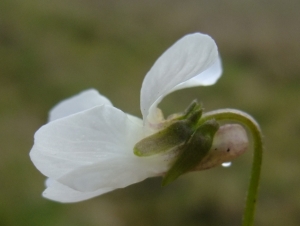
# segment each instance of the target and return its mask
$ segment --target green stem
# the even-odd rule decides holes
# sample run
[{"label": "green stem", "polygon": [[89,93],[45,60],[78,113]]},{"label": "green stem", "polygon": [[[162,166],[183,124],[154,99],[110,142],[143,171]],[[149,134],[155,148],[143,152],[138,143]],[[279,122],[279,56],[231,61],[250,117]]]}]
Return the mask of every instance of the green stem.
[{"label": "green stem", "polygon": [[249,130],[252,136],[254,144],[254,151],[250,182],[248,189],[248,191],[242,226],[252,226],[254,221],[254,217],[257,198],[260,176],[262,161],[263,146],[262,141],[262,134],[259,126],[255,120],[249,115],[245,113],[238,110],[230,109],[221,109],[223,110],[218,110],[210,112],[204,114],[202,118],[200,119],[199,124],[201,124],[205,121],[211,119],[215,119],[218,121],[233,121],[243,125]]}]

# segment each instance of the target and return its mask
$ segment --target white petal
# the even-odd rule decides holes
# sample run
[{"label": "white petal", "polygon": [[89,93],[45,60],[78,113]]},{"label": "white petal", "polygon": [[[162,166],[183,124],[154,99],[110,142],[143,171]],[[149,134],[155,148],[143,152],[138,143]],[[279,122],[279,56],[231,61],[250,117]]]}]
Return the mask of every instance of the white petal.
[{"label": "white petal", "polygon": [[122,156],[120,155],[91,165],[82,167],[69,173],[58,179],[58,181],[76,190],[84,192],[91,192],[95,191],[109,187],[114,189],[126,187],[127,186],[141,181],[149,177],[158,176],[165,172],[168,167],[161,157],[148,158],[134,157],[136,156],[128,157]]},{"label": "white petal", "polygon": [[53,108],[51,110],[49,114],[49,121],[51,121],[64,117],[92,108],[96,106],[102,105],[104,104],[112,106],[111,102],[105,97],[99,94],[97,90],[93,89],[89,89],[89,90],[84,91],[74,96],[62,101],[59,103]]},{"label": "white petal", "polygon": [[43,194],[44,197],[52,200],[60,202],[65,203],[77,202],[89,199],[94,197],[108,192],[112,190],[111,188],[100,189],[96,191],[92,192],[80,192],[66,186],[52,179],[47,179],[47,187]]},{"label": "white petal", "polygon": [[[194,34],[188,35],[178,41],[159,57],[144,79],[141,91],[141,109],[144,121],[148,120],[152,121],[156,118],[150,114],[155,114],[156,106],[162,98],[168,94],[178,85],[202,73],[217,61],[218,55],[217,47],[213,39],[206,35],[198,33]],[[206,76],[203,78],[200,75],[199,81],[206,79]]]},{"label": "white petal", "polygon": [[56,179],[69,172],[79,167],[101,161],[112,157],[121,155],[128,156],[134,156],[133,151],[133,147],[143,136],[142,122],[132,116],[128,117],[125,113],[111,106],[103,105],[53,121],[43,126],[36,132],[35,137],[34,145],[30,153],[31,159],[35,165],[42,173],[48,177]]}]

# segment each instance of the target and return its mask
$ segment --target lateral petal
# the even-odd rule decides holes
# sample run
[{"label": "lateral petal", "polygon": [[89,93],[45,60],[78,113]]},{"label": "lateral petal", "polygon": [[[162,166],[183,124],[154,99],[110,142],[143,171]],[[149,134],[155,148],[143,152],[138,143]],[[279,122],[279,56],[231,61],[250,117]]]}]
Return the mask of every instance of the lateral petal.
[{"label": "lateral petal", "polygon": [[104,104],[112,106],[112,103],[105,97],[101,95],[100,95],[98,91],[94,89],[89,89],[69,98],[62,101],[55,106],[51,109],[49,115],[49,120],[47,121],[52,121],[61,118],[92,108],[96,106],[99,106]]}]

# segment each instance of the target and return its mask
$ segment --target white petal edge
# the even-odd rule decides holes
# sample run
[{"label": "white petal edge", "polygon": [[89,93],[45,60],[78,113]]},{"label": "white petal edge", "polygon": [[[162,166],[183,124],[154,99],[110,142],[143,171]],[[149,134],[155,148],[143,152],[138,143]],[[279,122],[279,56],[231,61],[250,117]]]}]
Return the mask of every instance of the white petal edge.
[{"label": "white petal edge", "polygon": [[112,157],[121,155],[126,156],[134,156],[133,151],[133,147],[143,136],[143,132],[142,121],[132,116],[128,116],[120,110],[111,106],[103,105],[50,122],[39,129],[35,134],[35,138],[34,145],[30,152],[31,159],[35,166],[45,175],[51,178],[56,179],[80,167],[108,159]]},{"label": "white petal edge", "polygon": [[217,61],[218,57],[218,52],[217,47],[214,41],[210,36],[199,33],[184,36],[162,54],[154,64],[146,76],[143,82],[141,92],[141,109],[144,121],[151,121],[156,118],[150,114],[155,114],[155,111],[150,111],[151,106],[158,103],[162,98],[171,92],[178,85],[202,73]]},{"label": "white petal edge", "polygon": [[222,65],[220,57],[218,57],[218,58],[213,65],[212,65],[207,69],[198,75],[185,82],[180,84],[175,87],[174,88],[172,91],[173,92],[176,90],[198,86],[207,86],[215,84],[220,77],[221,77],[223,69],[222,70]]},{"label": "white petal edge", "polygon": [[44,197],[51,200],[63,203],[70,203],[83,201],[103,194],[109,192],[114,189],[108,188],[102,189],[92,192],[83,192],[77,191],[58,182],[52,179],[48,178],[46,181],[46,185],[47,187],[43,193],[43,197]]},{"label": "white petal edge", "polygon": [[102,105],[106,104],[112,106],[112,103],[104,96],[100,95],[98,91],[94,89],[89,89],[69,98],[62,101],[52,108],[49,113],[49,120],[47,121],[52,121],[61,118],[92,108],[96,106]]}]

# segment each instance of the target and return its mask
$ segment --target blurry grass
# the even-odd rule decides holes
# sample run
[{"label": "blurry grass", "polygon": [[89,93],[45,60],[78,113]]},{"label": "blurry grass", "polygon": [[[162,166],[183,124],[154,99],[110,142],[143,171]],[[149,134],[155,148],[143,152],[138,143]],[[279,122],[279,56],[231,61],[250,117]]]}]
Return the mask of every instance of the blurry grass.
[{"label": "blurry grass", "polygon": [[220,2],[188,1],[155,1],[141,3],[135,0],[114,2],[89,0],[39,1],[2,0],[0,4],[0,148],[0,225],[116,225],[120,226],[135,225],[239,225],[242,213],[244,197],[248,182],[251,152],[241,157],[228,169],[218,168],[203,172],[186,175],[166,188],[160,188],[160,179],[149,179],[143,182],[82,203],[63,205],[43,199],[40,195],[44,187],[44,177],[37,171],[29,160],[28,153],[32,145],[34,132],[46,121],[48,110],[60,100],[90,87],[96,88],[113,102],[115,106],[126,112],[139,116],[139,92],[143,78],[158,56],[176,40],[186,33],[197,31],[208,33],[214,37],[218,45],[223,59],[224,75],[216,85],[179,91],[167,97],[161,105],[166,115],[183,110],[195,97],[201,101],[207,111],[222,108],[237,108],[250,113],[260,122],[265,136],[265,155],[257,216],[257,225],[299,225],[300,198],[298,173],[300,169],[299,163],[300,131],[299,87],[300,77],[299,57],[298,1],[292,0],[284,4],[280,1],[275,1],[271,4],[258,1],[245,2],[235,1]]}]

